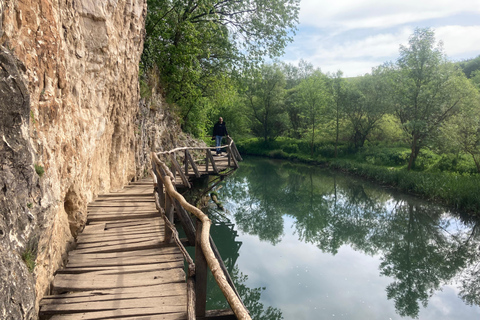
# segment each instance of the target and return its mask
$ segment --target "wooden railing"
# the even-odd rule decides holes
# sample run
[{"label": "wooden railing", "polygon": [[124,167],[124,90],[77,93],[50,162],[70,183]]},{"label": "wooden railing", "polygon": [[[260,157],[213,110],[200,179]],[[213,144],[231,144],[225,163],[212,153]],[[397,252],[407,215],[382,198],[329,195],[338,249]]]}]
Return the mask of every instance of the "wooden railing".
[{"label": "wooden railing", "polygon": [[[191,171],[197,178],[204,174],[213,173],[218,174],[225,169],[234,169],[238,168],[238,161],[242,161],[242,158],[232,138],[227,138],[228,143],[219,147],[226,150],[226,160],[227,161],[223,161],[225,158],[214,157],[212,151],[216,149],[216,147],[182,147],[171,150],[170,151],[160,152],[156,154],[164,163],[170,163],[169,168],[173,176],[174,181],[177,174],[179,175],[184,186],[190,188],[191,186],[188,177]],[[205,153],[205,157],[201,157],[195,161],[192,156],[192,152],[201,153]],[[220,161],[222,165],[218,165]]]},{"label": "wooden railing", "polygon": [[[179,173],[183,173],[182,182],[187,181],[189,163],[197,176],[202,172],[198,167],[198,162],[194,161],[190,154],[189,150],[206,150],[205,168],[208,173],[208,161],[215,168],[215,160],[211,154],[211,148],[178,148],[173,150],[156,154],[152,152],[152,175],[154,180],[155,198],[156,205],[165,222],[165,242],[169,243],[174,242],[179,246],[188,264],[187,287],[187,312],[189,320],[206,317],[206,297],[207,273],[209,267],[217,283],[227,300],[236,318],[242,320],[251,318],[241,299],[210,235],[211,220],[199,209],[188,203],[182,195],[175,189],[175,176],[166,163],[158,157],[162,155],[169,155],[172,167]],[[195,261],[190,257],[183,244],[174,225],[174,217],[175,213],[181,223],[187,238],[187,244],[195,247]],[[228,145],[222,147],[227,149],[228,163],[232,160],[234,167],[238,167],[237,160],[242,158],[231,139]],[[174,153],[181,152],[185,154],[184,158],[185,172],[181,170]],[[196,217],[196,228],[193,224],[190,214]],[[218,173],[218,168],[213,170]]]}]

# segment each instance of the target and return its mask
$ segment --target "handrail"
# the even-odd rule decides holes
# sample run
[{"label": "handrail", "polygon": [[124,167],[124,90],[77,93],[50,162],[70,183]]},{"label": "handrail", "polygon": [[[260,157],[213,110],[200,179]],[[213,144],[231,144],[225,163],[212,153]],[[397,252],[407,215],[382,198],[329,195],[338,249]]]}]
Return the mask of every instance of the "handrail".
[{"label": "handrail", "polygon": [[179,147],[168,151],[164,151],[156,153],[158,155],[164,155],[174,153],[179,151],[188,150],[214,150],[218,148],[226,148],[231,147],[234,143],[233,139],[230,139],[230,141],[228,144],[217,147]]},{"label": "handrail", "polygon": [[252,320],[247,310],[233,288],[229,284],[224,274],[219,262],[216,257],[210,243],[210,234],[211,220],[199,209],[187,202],[183,196],[176,191],[173,183],[174,177],[167,165],[160,160],[156,154],[152,151],[152,159],[157,167],[158,165],[166,175],[162,177],[166,192],[171,197],[177,200],[183,208],[198,218],[202,223],[201,234],[200,238],[202,251],[209,267],[218,285],[228,302],[236,316],[240,320]]}]

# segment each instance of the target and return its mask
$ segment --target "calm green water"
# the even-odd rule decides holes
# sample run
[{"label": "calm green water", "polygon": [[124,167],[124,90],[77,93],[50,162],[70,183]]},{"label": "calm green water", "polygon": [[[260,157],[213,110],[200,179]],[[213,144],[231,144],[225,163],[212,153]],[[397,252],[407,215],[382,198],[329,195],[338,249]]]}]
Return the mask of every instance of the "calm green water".
[{"label": "calm green water", "polygon": [[[237,287],[254,319],[314,320],[318,319],[385,320],[418,318],[424,320],[480,320],[480,272],[480,232],[476,222],[464,223],[443,208],[339,173],[316,167],[256,158],[247,158],[236,173],[223,181],[216,190],[225,208],[224,213],[211,203],[207,211],[216,223],[212,230],[213,237],[236,283]],[[224,308],[226,304],[215,284],[209,287],[208,309]]]}]

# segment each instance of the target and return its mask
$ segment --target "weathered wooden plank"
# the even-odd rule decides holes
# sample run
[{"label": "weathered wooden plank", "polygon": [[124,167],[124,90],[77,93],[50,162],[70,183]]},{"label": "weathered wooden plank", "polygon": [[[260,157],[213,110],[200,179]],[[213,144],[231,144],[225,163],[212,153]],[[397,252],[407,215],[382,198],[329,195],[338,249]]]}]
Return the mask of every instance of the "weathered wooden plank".
[{"label": "weathered wooden plank", "polygon": [[57,274],[54,279],[52,286],[55,292],[63,292],[89,290],[96,290],[117,288],[130,287],[136,287],[177,282],[185,282],[185,274],[183,270],[178,268],[152,272],[147,272],[118,275],[107,275],[99,274],[94,272],[82,274]]},{"label": "weathered wooden plank", "polygon": [[[234,313],[231,309],[224,309],[220,310],[207,310],[206,313],[204,320],[237,320],[237,318]],[[197,319],[201,320],[201,318]]]},{"label": "weathered wooden plank", "polygon": [[136,218],[127,220],[109,222],[105,224],[105,228],[106,230],[114,228],[123,227],[129,227],[154,225],[156,226],[162,224],[163,224],[159,216],[157,219],[140,219]]},{"label": "weathered wooden plank", "polygon": [[155,202],[151,199],[152,195],[141,196],[137,195],[138,196],[115,196],[104,198],[99,198],[97,199],[93,202],[90,204],[101,203],[112,202],[112,201],[124,203],[135,202],[142,202],[146,203]]},{"label": "weathered wooden plank", "polygon": [[143,213],[130,213],[122,215],[109,215],[105,214],[101,215],[92,215],[88,214],[87,221],[92,222],[106,222],[116,220],[128,220],[134,218],[145,218],[145,219],[158,217],[160,213],[156,212],[147,212]]},{"label": "weathered wooden plank", "polygon": [[108,267],[123,266],[130,266],[152,264],[161,263],[176,262],[181,261],[183,264],[183,255],[176,253],[175,254],[154,256],[146,256],[142,257],[136,256],[128,257],[104,259],[85,259],[81,258],[71,259],[68,260],[68,265],[65,270],[80,268],[87,268],[91,267],[96,268]]},{"label": "weathered wooden plank", "polygon": [[145,238],[139,238],[141,237],[136,238],[122,239],[113,239],[108,241],[96,242],[90,242],[86,243],[84,242],[77,244],[77,250],[87,249],[92,248],[97,248],[108,249],[122,245],[126,245],[145,244],[150,244],[154,242],[156,243],[163,239],[163,237],[159,235],[155,235]]},{"label": "weathered wooden plank", "polygon": [[174,296],[185,295],[186,291],[186,283],[179,282],[177,283],[171,283],[140,287],[120,288],[101,290],[87,291],[71,292],[64,294],[53,295],[44,297],[39,305],[49,304],[64,303],[76,302],[99,301],[133,297],[151,297]]},{"label": "weathered wooden plank", "polygon": [[88,209],[93,208],[102,208],[104,207],[109,208],[113,207],[114,208],[118,207],[129,208],[134,208],[149,207],[153,209],[155,209],[154,203],[152,202],[127,202],[123,203],[109,202],[95,202],[88,205]]},{"label": "weathered wooden plank", "polygon": [[93,312],[73,314],[63,315],[55,315],[48,320],[83,320],[106,319],[116,319],[129,320],[133,319],[138,320],[186,320],[186,312],[162,314],[151,308],[144,308],[139,310],[135,309],[130,309],[109,311]]},{"label": "weathered wooden plank", "polygon": [[134,298],[97,301],[81,302],[76,302],[65,304],[48,304],[42,306],[42,314],[46,315],[51,314],[57,314],[66,312],[75,313],[93,311],[100,311],[117,310],[135,308],[155,308],[156,312],[163,313],[181,312],[185,311],[186,301],[186,295],[171,297],[143,297],[142,299]]},{"label": "weathered wooden plank", "polygon": [[93,235],[85,236],[77,239],[78,245],[82,244],[96,243],[116,241],[123,240],[137,239],[141,239],[145,240],[151,238],[157,238],[164,233],[148,233],[140,231],[138,232],[129,233],[123,234],[109,234],[101,235],[97,237]]},{"label": "weathered wooden plank", "polygon": [[130,273],[152,271],[169,269],[178,268],[183,268],[184,264],[182,259],[176,259],[170,258],[169,261],[156,262],[146,263],[142,263],[122,264],[117,263],[106,266],[95,265],[87,266],[69,266],[61,270],[57,271],[57,274],[75,274],[91,272],[97,272],[100,274],[117,274]]},{"label": "weathered wooden plank", "polygon": [[104,253],[100,254],[96,253],[84,254],[80,254],[75,250],[69,253],[69,261],[71,258],[75,258],[80,255],[82,259],[108,259],[117,258],[134,257],[138,257],[151,256],[175,253],[179,253],[181,251],[175,246],[162,246],[154,249],[147,249],[132,251],[124,252]]},{"label": "weathered wooden plank", "polygon": [[159,237],[159,239],[136,243],[128,244],[130,243],[121,244],[117,244],[110,246],[103,247],[101,246],[96,246],[89,248],[84,248],[86,249],[80,248],[75,250],[76,254],[97,253],[111,253],[125,251],[131,251],[138,250],[155,248],[159,248],[163,246],[164,242],[162,237]]}]

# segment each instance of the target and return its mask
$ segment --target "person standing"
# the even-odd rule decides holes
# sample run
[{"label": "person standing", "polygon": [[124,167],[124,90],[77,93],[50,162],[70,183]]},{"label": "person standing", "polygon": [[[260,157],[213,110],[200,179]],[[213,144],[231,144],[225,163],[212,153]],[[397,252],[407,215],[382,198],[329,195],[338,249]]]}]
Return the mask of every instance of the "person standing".
[{"label": "person standing", "polygon": [[214,125],[213,132],[213,136],[215,139],[217,150],[216,148],[216,153],[217,155],[221,154],[221,148],[220,148],[222,141],[223,137],[225,136],[229,137],[227,129],[222,117],[219,117],[219,121]]}]

